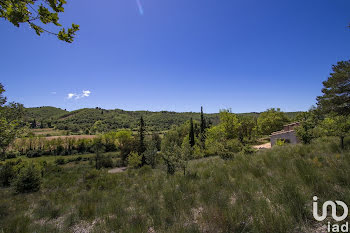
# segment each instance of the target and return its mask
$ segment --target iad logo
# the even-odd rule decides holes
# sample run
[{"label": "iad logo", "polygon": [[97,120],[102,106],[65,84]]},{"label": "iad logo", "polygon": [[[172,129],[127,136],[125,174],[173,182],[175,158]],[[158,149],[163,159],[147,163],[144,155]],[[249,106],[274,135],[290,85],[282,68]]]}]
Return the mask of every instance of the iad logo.
[{"label": "iad logo", "polygon": [[[314,218],[318,221],[323,221],[325,220],[327,216],[327,210],[329,205],[331,207],[331,211],[332,217],[335,221],[343,221],[348,215],[348,208],[346,204],[344,202],[340,201],[335,201],[335,203],[332,201],[327,201],[323,204],[322,209],[322,214],[320,217],[318,214],[318,204],[317,200],[318,200],[317,196],[314,196],[313,199],[314,200],[313,205],[313,214]],[[337,209],[336,204],[337,204],[342,207],[344,211],[343,213],[344,214],[339,217],[337,215]]]},{"label": "iad logo", "polygon": [[[331,207],[331,215],[334,220],[338,222],[341,221],[345,220],[348,215],[348,207],[344,202],[340,201],[334,201],[336,202],[331,201],[327,201],[323,203],[322,210],[322,214],[323,215],[319,216],[318,211],[318,200],[317,196],[314,196],[313,199],[314,200],[313,205],[313,214],[314,218],[318,221],[323,221],[327,218],[328,212],[328,207]],[[328,232],[349,232],[348,222],[340,226],[339,224],[333,224],[332,226],[330,222],[328,222],[328,227],[327,225]],[[340,216],[337,215],[337,205],[343,208],[343,214]]]}]

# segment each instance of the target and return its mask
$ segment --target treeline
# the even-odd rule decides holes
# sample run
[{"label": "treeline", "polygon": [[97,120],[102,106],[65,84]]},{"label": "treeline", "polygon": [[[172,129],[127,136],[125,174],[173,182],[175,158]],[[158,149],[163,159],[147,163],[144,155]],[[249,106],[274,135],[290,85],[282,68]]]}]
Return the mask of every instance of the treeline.
[{"label": "treeline", "polygon": [[[115,110],[107,110],[99,108],[91,109],[82,109],[70,112],[63,111],[55,111],[50,107],[42,107],[40,108],[30,108],[25,110],[25,119],[32,128],[55,128],[61,130],[68,130],[74,133],[91,134],[104,133],[112,130],[125,129],[137,130],[140,117],[143,117],[149,131],[162,131],[170,129],[172,125],[180,125],[187,121],[191,117],[199,121],[200,115],[199,113],[180,113],[164,111],[159,112],[141,111],[126,111],[117,109]],[[213,124],[218,124],[218,114],[207,114],[207,116]],[[52,114],[49,118],[47,113],[51,111]],[[42,110],[43,116],[39,115]]]},{"label": "treeline", "polygon": [[[103,153],[108,152],[121,152],[122,156],[126,157],[132,151],[137,151],[137,141],[131,130],[123,130],[118,132],[112,131],[108,133],[99,135],[93,138],[60,137],[52,139],[50,139],[43,137],[34,137],[36,136],[19,138],[12,143],[10,147],[11,149],[6,152],[6,159],[15,158],[22,155],[30,158],[44,156],[61,156],[79,154],[95,153],[97,145],[98,145],[103,149],[99,151]],[[158,134],[154,133],[145,139],[146,143],[150,141],[155,141],[156,148],[160,149],[161,138]]]},{"label": "treeline", "polygon": [[[187,112],[185,113],[180,113],[164,111],[159,112],[141,111],[125,111],[117,109],[115,110],[107,110],[99,108],[91,109],[82,109],[70,112],[50,107],[42,107],[38,108],[31,108],[25,109],[25,121],[29,124],[31,128],[55,128],[61,130],[67,130],[77,134],[91,134],[104,133],[111,130],[130,129],[136,131],[138,126],[140,117],[142,116],[147,126],[147,130],[150,131],[156,132],[169,130],[173,125],[180,125],[192,118],[196,121],[200,121],[200,113]],[[213,125],[217,125],[219,122],[219,114],[205,114],[205,116]],[[244,113],[238,115],[258,117],[261,113]],[[294,112],[286,113],[289,118],[294,118],[297,113]]]},{"label": "treeline", "polygon": [[184,124],[179,126],[175,126],[166,133],[162,141],[161,153],[164,163],[167,167],[168,173],[172,174],[178,169],[185,171],[189,160],[196,159],[209,156],[218,155],[224,159],[232,159],[237,153],[250,154],[255,150],[250,146],[255,143],[257,139],[270,134],[275,131],[282,129],[284,124],[291,122],[285,113],[281,112],[280,109],[270,109],[258,115],[241,115],[232,113],[230,110],[222,110],[219,115],[220,123],[214,126],[209,124],[203,113],[203,108],[202,111],[200,121],[195,121],[191,119]]},{"label": "treeline", "polygon": [[32,157],[96,153],[96,165],[105,152],[119,152],[119,156],[121,160],[120,166],[128,166],[136,168],[146,165],[153,167],[160,165],[166,166],[169,173],[173,174],[177,169],[181,169],[185,172],[189,160],[215,155],[219,155],[225,159],[231,158],[237,153],[252,153],[255,151],[250,147],[257,139],[263,135],[267,135],[274,131],[280,130],[284,124],[289,122],[290,120],[285,114],[278,109],[270,109],[258,116],[254,115],[239,115],[232,113],[228,110],[222,110],[219,115],[219,124],[213,126],[211,120],[203,112],[203,107],[200,114],[199,121],[191,119],[178,126],[174,126],[161,138],[160,134],[154,133],[146,137],[146,132],[149,128],[142,117],[140,117],[136,135],[130,130],[114,131],[96,136],[95,138],[85,138],[69,137],[50,139],[43,137],[34,137],[34,136],[19,138],[11,145],[10,149],[6,154],[6,158],[13,158],[22,155],[32,158]]}]

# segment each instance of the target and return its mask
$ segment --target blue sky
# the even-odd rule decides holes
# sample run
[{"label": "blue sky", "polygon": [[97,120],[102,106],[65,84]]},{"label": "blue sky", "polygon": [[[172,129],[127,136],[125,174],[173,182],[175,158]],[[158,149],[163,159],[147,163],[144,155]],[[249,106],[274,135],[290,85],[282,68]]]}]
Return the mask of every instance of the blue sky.
[{"label": "blue sky", "polygon": [[127,110],[144,110],[199,111],[202,104],[206,112],[216,112],[224,108],[231,108],[233,112],[243,112],[262,111],[271,107],[279,107],[285,111],[306,110],[315,103],[315,97],[321,93],[322,81],[326,79],[331,70],[331,65],[338,61],[350,59],[350,30],[346,27],[350,22],[350,0],[291,1],[269,0],[119,0],[113,1],[69,0],[60,22],[64,24],[75,23],[80,24],[81,28],[73,45],[64,43],[49,35],[37,36],[26,25],[16,29],[10,23],[0,20],[0,36],[1,59],[0,80],[5,86],[9,100],[23,103],[26,107],[50,105],[70,110],[86,107],[119,108]]}]

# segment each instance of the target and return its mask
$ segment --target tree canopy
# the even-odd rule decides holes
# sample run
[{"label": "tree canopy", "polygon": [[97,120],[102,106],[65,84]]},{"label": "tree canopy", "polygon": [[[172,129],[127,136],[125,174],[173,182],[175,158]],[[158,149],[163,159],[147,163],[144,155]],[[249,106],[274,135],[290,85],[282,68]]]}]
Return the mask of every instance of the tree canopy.
[{"label": "tree canopy", "polygon": [[16,103],[12,103],[6,104],[7,99],[6,98],[3,94],[5,91],[3,86],[0,82],[0,149],[2,153],[2,157],[4,155],[6,150],[11,142],[14,140],[17,135],[19,128],[19,119],[20,119],[22,115],[23,107],[21,104]]},{"label": "tree canopy", "polygon": [[275,131],[281,130],[283,127],[283,125],[289,122],[289,120],[287,116],[277,108],[277,109],[272,108],[260,114],[260,115],[257,121],[258,126],[260,133],[264,135],[268,135]]},{"label": "tree canopy", "polygon": [[329,113],[333,112],[342,115],[350,115],[350,60],[348,61],[341,61],[336,64],[332,66],[333,73],[331,73],[329,78],[323,82],[322,96],[318,96],[317,99],[319,108],[325,113]]},{"label": "tree canopy", "polygon": [[[38,36],[45,32],[57,36],[61,40],[70,43],[72,43],[76,34],[79,29],[79,25],[72,24],[70,28],[65,29],[59,22],[59,13],[64,12],[64,5],[68,2],[65,0],[0,0],[0,17],[11,22],[14,26],[18,27],[22,24],[27,24],[35,31]],[[53,32],[45,29],[43,25],[49,25],[49,24],[57,26],[60,30],[57,32]]]}]

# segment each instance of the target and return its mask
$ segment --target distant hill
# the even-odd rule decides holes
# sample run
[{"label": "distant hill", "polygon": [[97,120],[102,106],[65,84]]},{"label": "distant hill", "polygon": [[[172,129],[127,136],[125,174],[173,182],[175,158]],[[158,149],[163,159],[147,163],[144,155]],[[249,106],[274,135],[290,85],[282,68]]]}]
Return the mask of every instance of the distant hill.
[{"label": "distant hill", "polygon": [[[107,110],[99,108],[85,108],[69,112],[58,108],[50,107],[39,107],[37,108],[27,108],[25,111],[26,120],[30,121],[34,119],[38,122],[42,121],[46,126],[50,121],[51,125],[61,130],[70,130],[74,132],[84,132],[91,129],[98,120],[100,122],[99,127],[107,130],[120,129],[136,129],[141,116],[143,117],[149,131],[159,131],[168,130],[173,125],[179,125],[187,121],[192,117],[196,121],[200,121],[200,113],[190,112],[181,112],[183,113],[164,111],[159,112],[143,111],[126,111],[118,109],[112,110]],[[205,117],[214,125],[219,122],[219,116],[218,112],[213,114],[205,114]],[[292,119],[293,119],[298,112],[286,112],[287,116]],[[252,113],[239,113],[243,115],[258,116],[261,113],[254,112]]]},{"label": "distant hill", "polygon": [[44,107],[26,108],[25,109],[25,119],[27,120],[31,120],[35,119],[38,121],[45,120],[49,120],[50,118],[54,118],[66,113],[68,112],[59,108],[47,106],[42,106]]},{"label": "distant hill", "polygon": [[[120,128],[136,129],[141,116],[143,117],[149,131],[157,131],[168,130],[173,125],[179,125],[189,120],[191,117],[195,120],[200,121],[200,113],[191,113],[193,112],[180,113],[164,111],[159,112],[141,111],[126,111],[118,109],[112,110],[106,110],[98,108],[96,109],[82,109],[74,111],[61,115],[54,120],[53,123],[58,129],[70,129],[74,131],[90,129],[96,121],[101,121],[104,127],[108,129],[122,129]],[[218,114],[204,114],[212,123],[216,124],[219,121]]]}]

